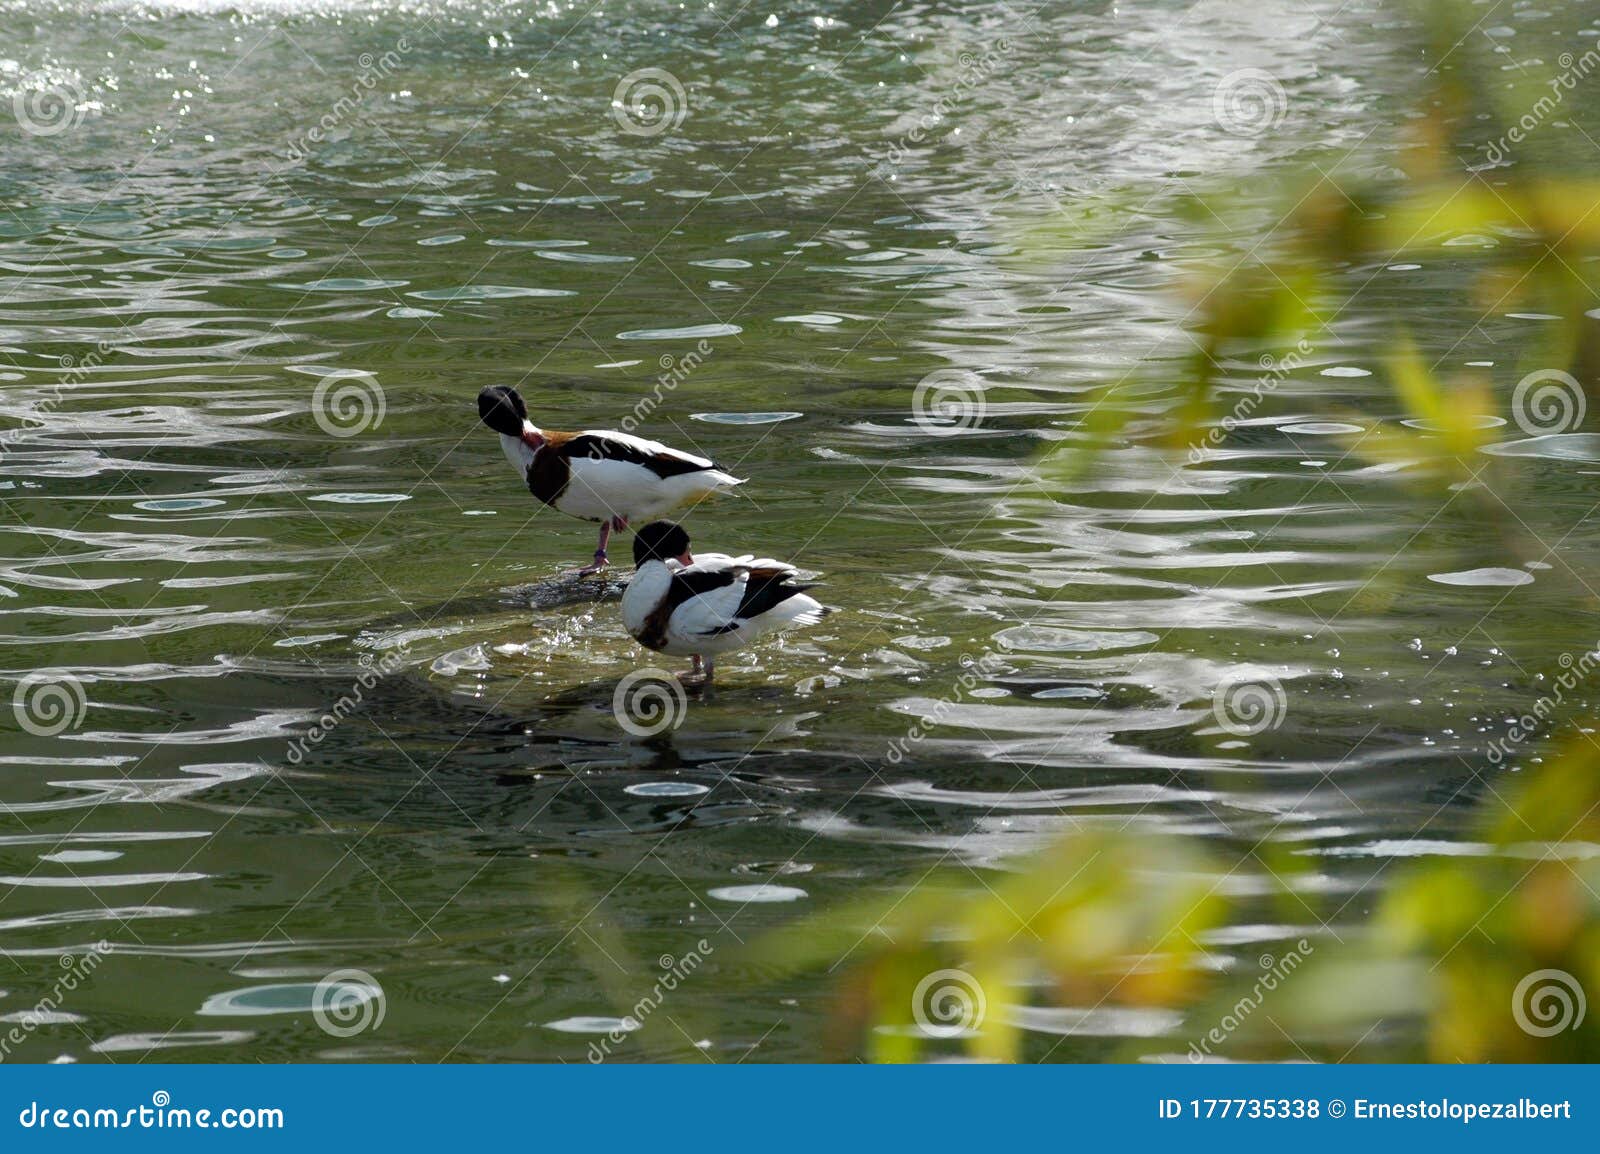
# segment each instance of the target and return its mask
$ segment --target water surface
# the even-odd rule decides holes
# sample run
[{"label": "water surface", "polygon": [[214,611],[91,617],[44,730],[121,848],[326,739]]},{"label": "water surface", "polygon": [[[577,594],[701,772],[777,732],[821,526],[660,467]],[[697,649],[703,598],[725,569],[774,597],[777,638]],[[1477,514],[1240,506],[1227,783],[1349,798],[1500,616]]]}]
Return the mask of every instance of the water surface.
[{"label": "water surface", "polygon": [[[1563,649],[1596,643],[1591,624],[1557,638],[1540,607],[1570,593],[1596,546],[1586,443],[1496,428],[1497,458],[1517,464],[1509,541],[1456,504],[1416,508],[1404,476],[1350,452],[1351,436],[1405,417],[1373,384],[1392,315],[1434,317],[1419,338],[1435,359],[1514,375],[1511,352],[1542,322],[1463,299],[1451,259],[1343,269],[1356,301],[1221,449],[1193,461],[1156,443],[1193,351],[1177,279],[1194,262],[1250,252],[1260,233],[1225,233],[1181,202],[1219,184],[1247,208],[1266,177],[1330,154],[1369,176],[1400,146],[1394,101],[1418,67],[1388,5],[1309,4],[813,5],[187,4],[155,8],[13,0],[0,6],[5,103],[43,82],[76,94],[63,132],[0,132],[0,671],[19,687],[40,669],[83,693],[74,726],[43,736],[0,719],[0,1012],[24,1011],[49,993],[64,955],[110,952],[16,1054],[28,1060],[586,1060],[592,1040],[621,1030],[613,1060],[799,1061],[825,1053],[839,974],[775,975],[741,960],[741,946],[774,926],[872,894],[891,902],[937,867],[1002,872],[1063,831],[1112,828],[1196,838],[1234,867],[1214,880],[1239,903],[1213,946],[1219,967],[1359,929],[1395,862],[1430,853],[1491,853],[1468,832],[1471,803],[1516,766],[1490,766],[1483,752]],[[547,427],[614,427],[651,397],[639,430],[723,461],[751,484],[691,517],[698,545],[784,556],[821,575],[837,616],[731,660],[673,730],[636,737],[612,716],[619,679],[651,661],[622,632],[607,584],[560,580],[592,547],[592,528],[535,508],[474,414],[476,392],[515,383]],[[1035,1058],[1095,1060],[1132,1038],[1188,1046],[1183,1016],[1047,1005],[1009,1008]],[[1221,77],[1270,69],[1289,100],[1272,131],[1244,136],[1218,124],[1212,98]],[[316,984],[349,970],[381,987],[382,1022],[344,1037],[311,1015]],[[1137,418],[1081,475],[1049,467],[1106,385]],[[1581,24],[1521,7],[1495,18],[1517,51],[1554,57]],[[621,78],[662,68],[682,87],[665,119],[632,124]],[[1265,727],[1218,720],[1217,689],[1240,679],[1281,687]],[[1037,225],[1103,205],[1117,222],[1100,239],[1044,244]],[[694,951],[706,960],[649,1021],[627,1017],[660,973]],[[1330,1044],[1329,1057],[1403,1055],[1416,1039],[1403,1026]],[[918,414],[917,385],[940,372],[982,406]],[[1286,921],[1265,846],[1308,863],[1291,884],[1308,899]],[[1224,365],[1225,388],[1250,390],[1260,364]],[[351,1011],[377,1005],[357,980]]]}]

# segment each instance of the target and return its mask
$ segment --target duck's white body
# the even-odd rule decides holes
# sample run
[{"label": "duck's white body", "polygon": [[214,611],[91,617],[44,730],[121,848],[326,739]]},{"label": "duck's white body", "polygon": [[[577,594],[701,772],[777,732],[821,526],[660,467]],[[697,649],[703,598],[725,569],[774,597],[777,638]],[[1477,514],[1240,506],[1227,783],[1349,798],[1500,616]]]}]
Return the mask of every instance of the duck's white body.
[{"label": "duck's white body", "polygon": [[745,648],[762,635],[787,627],[817,623],[829,610],[790,582],[798,575],[793,567],[773,559],[701,553],[687,566],[674,561],[652,560],[640,566],[625,591],[621,607],[623,622],[629,633],[648,648],[673,656],[713,655]]},{"label": "duck's white body", "polygon": [[[620,432],[588,429],[574,434],[546,434],[529,423],[524,438],[499,434],[507,460],[541,500],[566,515],[593,521],[646,521],[744,483],[707,459],[673,449],[660,443]],[[560,465],[534,472],[541,453],[561,456],[566,483],[560,484]],[[545,486],[538,483],[539,472],[552,474]],[[531,438],[543,442],[537,449],[529,443]]]}]

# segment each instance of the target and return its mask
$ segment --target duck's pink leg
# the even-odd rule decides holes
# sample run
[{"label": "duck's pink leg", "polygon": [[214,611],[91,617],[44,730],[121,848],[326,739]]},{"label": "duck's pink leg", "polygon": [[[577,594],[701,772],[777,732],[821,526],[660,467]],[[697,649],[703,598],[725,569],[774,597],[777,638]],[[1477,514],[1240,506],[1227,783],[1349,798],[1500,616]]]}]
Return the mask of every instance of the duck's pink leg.
[{"label": "duck's pink leg", "polygon": [[600,526],[597,548],[594,555],[594,563],[578,570],[576,575],[581,577],[598,573],[608,565],[607,546],[614,522],[613,520],[606,520]]}]

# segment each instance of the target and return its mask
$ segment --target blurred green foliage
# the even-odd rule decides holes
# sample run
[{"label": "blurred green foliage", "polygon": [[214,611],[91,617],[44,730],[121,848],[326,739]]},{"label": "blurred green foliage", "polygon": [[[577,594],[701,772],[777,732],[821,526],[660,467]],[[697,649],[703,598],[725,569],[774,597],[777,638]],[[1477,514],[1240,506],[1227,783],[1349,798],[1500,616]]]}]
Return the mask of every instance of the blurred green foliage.
[{"label": "blurred green foliage", "polygon": [[[786,970],[833,966],[841,971],[835,1054],[903,1062],[957,1036],[975,1058],[1009,1061],[1027,1056],[1014,1017],[1017,1006],[1130,1007],[1183,1015],[1176,1037],[1202,1040],[1213,1023],[1229,1023],[1213,1052],[1230,1057],[1388,1057],[1501,1062],[1600,1060],[1600,1009],[1573,1028],[1546,1030],[1600,981],[1600,720],[1560,717],[1540,733],[1565,733],[1554,756],[1515,776],[1486,767],[1487,795],[1477,824],[1483,843],[1462,855],[1397,864],[1360,932],[1307,943],[1287,993],[1261,999],[1262,974],[1283,968],[1281,958],[1250,972],[1220,972],[1203,941],[1228,916],[1227,867],[1183,840],[1103,833],[1074,836],[998,882],[967,869],[928,877],[903,898],[870,901],[791,927],[756,947],[763,960]],[[1557,131],[1527,132],[1511,165],[1485,165],[1481,141],[1509,135],[1539,98],[1562,88],[1562,76],[1538,61],[1522,64],[1511,83],[1471,83],[1504,70],[1471,33],[1482,13],[1469,4],[1426,4],[1416,29],[1426,59],[1456,52],[1458,67],[1432,72],[1411,116],[1398,118],[1400,168],[1362,181],[1329,177],[1334,159],[1309,158],[1304,179],[1283,183],[1283,213],[1243,260],[1225,243],[1215,261],[1187,269],[1178,290],[1196,347],[1159,440],[1176,458],[1198,445],[1226,445],[1226,366],[1319,340],[1350,302],[1347,270],[1430,253],[1460,264],[1463,295],[1484,310],[1535,309],[1558,318],[1518,352],[1519,371],[1564,369],[1593,394],[1600,367],[1592,267],[1600,255],[1600,179]],[[1511,398],[1484,375],[1437,376],[1410,332],[1430,317],[1397,317],[1373,410],[1416,420],[1387,420],[1351,445],[1361,455],[1404,468],[1421,493],[1436,493],[1484,470],[1485,428],[1509,411]],[[1130,190],[1025,226],[1030,266],[1096,244],[1133,217],[1150,190]],[[1096,454],[1135,434],[1118,388],[1109,386],[1082,418],[1080,439],[1044,458],[1041,469],[1061,480],[1093,467]],[[944,1016],[975,1028],[947,1031],[927,999],[926,979],[954,969],[972,980]],[[1297,893],[1293,860],[1274,858],[1267,868],[1302,924],[1333,915]],[[1223,233],[1253,222],[1231,218],[1227,194],[1193,197],[1192,218],[1214,217]],[[1164,1038],[1122,1046],[1113,1056],[1132,1058],[1182,1049]],[[1495,238],[1491,245],[1451,245],[1469,233]],[[1597,608],[1586,588],[1570,608]],[[1581,988],[1540,979],[1555,970]]]},{"label": "blurred green foliage", "polygon": [[839,965],[847,972],[834,1045],[838,1056],[862,1052],[879,1061],[911,1060],[927,1037],[966,1037],[975,1057],[1005,1061],[1018,1053],[1018,1029],[1007,1008],[1027,1003],[1026,989],[1042,982],[1058,1004],[1175,1008],[1195,998],[1204,985],[1202,936],[1219,924],[1226,904],[1215,881],[1221,872],[1209,857],[1185,840],[1088,833],[1057,844],[1028,868],[971,886],[976,873],[952,870],[927,878],[900,902],[871,901],[784,929],[756,947],[761,962],[788,970]]}]

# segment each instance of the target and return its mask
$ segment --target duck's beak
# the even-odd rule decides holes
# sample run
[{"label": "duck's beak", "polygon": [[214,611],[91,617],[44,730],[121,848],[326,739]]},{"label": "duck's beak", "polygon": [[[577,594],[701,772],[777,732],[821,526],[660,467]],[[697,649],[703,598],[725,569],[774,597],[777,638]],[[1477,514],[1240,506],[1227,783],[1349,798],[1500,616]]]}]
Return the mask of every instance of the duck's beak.
[{"label": "duck's beak", "polygon": [[523,428],[520,439],[527,446],[536,451],[544,447],[545,439],[530,422],[524,422]]},{"label": "duck's beak", "polygon": [[679,562],[687,566],[693,564],[693,560],[692,553],[687,549],[678,557]]}]

